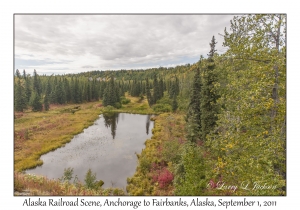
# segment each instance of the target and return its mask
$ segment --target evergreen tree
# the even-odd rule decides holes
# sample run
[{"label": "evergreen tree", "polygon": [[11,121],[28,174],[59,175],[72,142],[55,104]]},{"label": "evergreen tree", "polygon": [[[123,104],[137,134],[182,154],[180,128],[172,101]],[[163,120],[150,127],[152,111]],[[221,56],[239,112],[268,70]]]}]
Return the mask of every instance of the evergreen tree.
[{"label": "evergreen tree", "polygon": [[20,79],[18,79],[18,81],[16,85],[15,84],[15,89],[14,102],[15,110],[18,111],[23,112],[23,111],[26,107],[26,105],[25,100],[23,87],[22,87]]},{"label": "evergreen tree", "polygon": [[201,98],[200,100],[201,94],[200,96],[201,88],[201,84],[200,71],[199,67],[198,67],[195,74],[192,88],[190,96],[190,101],[186,118],[187,119],[188,133],[187,137],[189,141],[194,142],[199,139],[200,135],[201,135],[201,113],[200,106]]},{"label": "evergreen tree", "polygon": [[150,107],[153,105],[153,101],[152,96],[150,90],[150,86],[148,78],[146,78],[146,92],[148,103]]},{"label": "evergreen tree", "polygon": [[61,82],[61,78],[58,82],[58,83],[55,89],[55,93],[57,100],[56,98],[57,103],[62,104],[64,104],[66,100],[65,92],[62,81]]},{"label": "evergreen tree", "polygon": [[20,72],[17,68],[16,73],[17,78],[21,79],[19,78],[21,78]]},{"label": "evergreen tree", "polygon": [[215,51],[216,53],[215,47],[216,43],[215,38],[213,35],[210,45],[210,52],[209,52],[207,61],[208,61],[207,67],[204,69],[203,76],[203,84],[201,90],[201,117],[202,139],[206,141],[206,135],[211,131],[212,131],[216,124],[218,111],[217,108],[216,102],[218,98],[218,97],[214,90],[214,85],[217,81],[217,76],[214,70],[215,69],[214,56]]},{"label": "evergreen tree", "polygon": [[156,104],[157,100],[161,99],[160,98],[160,96],[159,83],[158,83],[156,74],[154,74],[153,87],[153,104]]},{"label": "evergreen tree", "polygon": [[25,70],[23,70],[23,77],[25,81],[25,100],[26,104],[29,104],[29,102],[32,90],[31,89],[31,81],[29,77],[28,75],[27,77]]},{"label": "evergreen tree", "polygon": [[159,99],[161,99],[164,95],[164,83],[162,78],[160,78],[159,85]]},{"label": "evergreen tree", "polygon": [[30,99],[30,104],[32,107],[32,111],[36,112],[37,111],[42,111],[43,105],[42,107],[41,99],[39,95],[36,91],[33,91],[33,92]]},{"label": "evergreen tree", "polygon": [[120,101],[119,89],[116,84],[115,86],[114,80],[114,77],[111,77],[110,81],[108,81],[108,83],[104,91],[103,100],[103,104],[104,106],[108,106],[109,105],[114,106],[118,108],[121,107],[119,106],[121,105],[116,103],[120,103],[121,99]]},{"label": "evergreen tree", "polygon": [[79,79],[77,78],[75,79],[74,92],[74,102],[77,103],[81,103],[81,91],[79,85]]},{"label": "evergreen tree", "polygon": [[177,97],[176,95],[173,96],[172,106],[172,110],[174,113],[177,109],[178,108]]},{"label": "evergreen tree", "polygon": [[64,78],[63,80],[64,82],[65,96],[66,102],[69,103],[71,102],[72,97],[72,93],[70,85],[68,80],[66,79],[68,78]]},{"label": "evergreen tree", "polygon": [[39,95],[40,95],[42,91],[40,81],[39,76],[34,68],[33,79],[33,88],[35,92]]},{"label": "evergreen tree", "polygon": [[50,106],[49,101],[49,97],[47,93],[44,98],[44,110],[47,111],[49,110]]}]

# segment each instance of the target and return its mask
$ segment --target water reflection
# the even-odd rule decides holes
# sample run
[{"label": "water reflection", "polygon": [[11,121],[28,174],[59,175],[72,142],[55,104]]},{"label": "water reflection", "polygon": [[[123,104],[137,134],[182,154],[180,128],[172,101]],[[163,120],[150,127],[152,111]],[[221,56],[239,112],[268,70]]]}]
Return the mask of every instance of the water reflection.
[{"label": "water reflection", "polygon": [[104,123],[107,128],[111,127],[111,134],[113,138],[114,139],[115,139],[117,126],[118,121],[119,113],[104,113],[103,115],[104,119]]},{"label": "water reflection", "polygon": [[150,115],[147,115],[146,124],[146,133],[148,136],[149,132],[150,120]]}]

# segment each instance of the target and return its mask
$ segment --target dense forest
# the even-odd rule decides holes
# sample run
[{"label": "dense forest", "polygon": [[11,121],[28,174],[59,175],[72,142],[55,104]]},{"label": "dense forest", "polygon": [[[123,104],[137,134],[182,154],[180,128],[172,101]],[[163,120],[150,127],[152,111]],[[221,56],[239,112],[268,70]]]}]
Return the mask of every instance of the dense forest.
[{"label": "dense forest", "polygon": [[[163,67],[147,69],[109,71],[93,71],[76,74],[54,75],[49,76],[41,75],[36,71],[32,75],[16,70],[14,77],[14,107],[15,113],[30,111],[35,112],[47,112],[53,104],[77,104],[96,101],[101,101],[103,107],[118,109],[131,102],[125,95],[147,100],[148,104],[156,113],[160,113],[157,119],[162,119],[161,123],[170,123],[164,125],[156,124],[154,130],[156,143],[149,143],[146,147],[157,150],[153,155],[147,148],[139,157],[139,163],[135,175],[128,179],[128,192],[133,195],[286,195],[286,15],[255,15],[235,16],[231,22],[231,27],[220,34],[224,40],[223,46],[227,47],[225,54],[218,54],[216,47],[217,37],[213,36],[208,42],[210,50],[205,57],[201,55],[197,63],[167,68]],[[245,187],[237,192],[225,186],[243,185]],[[155,187],[150,183],[158,183]],[[250,183],[249,189],[245,186]]]}]

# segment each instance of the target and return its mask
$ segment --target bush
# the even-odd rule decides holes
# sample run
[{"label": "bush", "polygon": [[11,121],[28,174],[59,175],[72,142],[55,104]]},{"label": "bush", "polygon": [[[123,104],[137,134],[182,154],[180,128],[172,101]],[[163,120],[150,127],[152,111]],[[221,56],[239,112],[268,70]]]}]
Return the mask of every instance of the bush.
[{"label": "bush", "polygon": [[171,140],[173,141],[165,141],[161,144],[163,144],[162,157],[166,162],[170,162],[175,163],[177,164],[180,161],[181,157],[181,146],[180,142],[176,140]]},{"label": "bush", "polygon": [[32,107],[32,111],[36,112],[38,111],[42,111],[43,107],[40,96],[35,92],[33,92],[30,98],[30,104]]},{"label": "bush", "polygon": [[146,156],[140,156],[139,161],[139,166],[142,172],[142,173],[146,174],[146,172],[148,172],[150,168],[151,162],[150,164],[150,160],[148,160]]},{"label": "bush", "polygon": [[171,183],[172,183],[173,179],[174,179],[174,175],[166,168],[165,167],[159,175],[158,178],[159,187],[162,188],[164,188],[165,187]]},{"label": "bush", "polygon": [[122,107],[121,103],[117,102],[114,104],[114,107],[118,109]]},{"label": "bush", "polygon": [[115,108],[113,106],[109,105],[105,107],[103,111],[106,112],[113,112],[111,111]]},{"label": "bush", "polygon": [[85,178],[84,182],[85,180],[85,185],[86,187],[91,189],[95,188],[97,182],[96,181],[96,174],[92,174],[92,173],[91,169],[89,169],[86,174]]},{"label": "bush", "polygon": [[165,104],[172,105],[172,100],[168,97],[164,97],[160,99],[155,103],[158,104]]},{"label": "bush", "polygon": [[61,182],[65,182],[65,181],[69,183],[73,177],[73,168],[68,167],[70,168],[66,168],[65,167],[63,176],[59,179]]},{"label": "bush", "polygon": [[157,112],[171,112],[172,108],[169,104],[156,104],[153,106],[153,110]]},{"label": "bush", "polygon": [[131,102],[131,100],[124,97],[122,97],[121,100],[121,104],[127,104]]},{"label": "bush", "polygon": [[143,94],[139,94],[141,95],[138,97],[140,97],[140,101],[144,100],[144,98]]},{"label": "bush", "polygon": [[175,191],[175,196],[196,196],[205,195],[207,189],[207,185],[210,176],[206,176],[208,169],[208,163],[204,160],[203,153],[203,149],[194,145],[196,144],[187,143],[183,147],[183,152],[181,152],[181,159],[176,166],[175,173],[174,185],[176,190]]}]

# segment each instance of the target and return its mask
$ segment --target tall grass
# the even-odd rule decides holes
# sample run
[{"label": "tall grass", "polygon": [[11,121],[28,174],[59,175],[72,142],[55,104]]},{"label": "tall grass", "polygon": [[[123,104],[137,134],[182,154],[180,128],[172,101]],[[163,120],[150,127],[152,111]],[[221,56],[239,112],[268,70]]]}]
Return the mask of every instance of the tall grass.
[{"label": "tall grass", "polygon": [[55,196],[59,195],[61,196],[68,195],[72,196],[89,195],[101,195],[105,196],[114,195],[125,195],[125,192],[123,190],[116,188],[110,188],[102,189],[104,188],[92,189],[87,188],[84,184],[79,182],[75,183],[61,182],[57,180],[47,179],[46,177],[20,173],[15,171],[14,176],[14,195],[44,195]]}]

